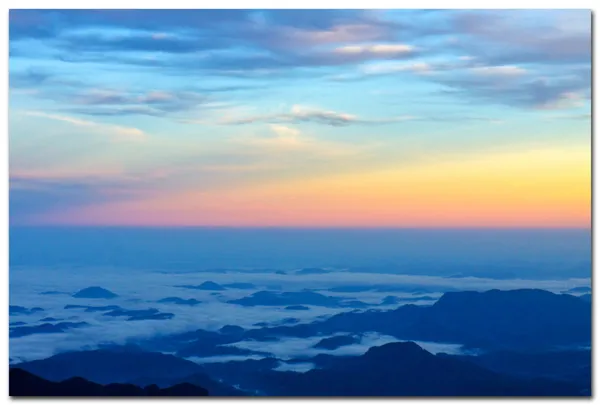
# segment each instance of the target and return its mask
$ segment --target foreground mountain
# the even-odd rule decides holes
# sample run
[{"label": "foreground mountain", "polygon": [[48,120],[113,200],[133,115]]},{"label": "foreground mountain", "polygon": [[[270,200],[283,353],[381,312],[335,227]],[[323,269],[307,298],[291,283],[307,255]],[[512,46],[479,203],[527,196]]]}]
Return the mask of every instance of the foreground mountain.
[{"label": "foreground mountain", "polygon": [[170,387],[162,389],[154,385],[143,388],[130,384],[113,384],[103,385],[92,382],[79,377],[72,378],[61,382],[55,382],[47,380],[18,368],[11,368],[9,379],[9,394],[11,397],[18,396],[97,396],[207,396],[208,392],[206,389],[189,383],[180,384]]},{"label": "foreground mountain", "polygon": [[413,342],[391,343],[369,349],[364,355],[356,357],[345,357],[334,360],[327,368],[310,370],[304,373],[267,371],[254,376],[248,384],[252,384],[265,395],[278,396],[570,396],[587,395],[582,390],[572,384],[551,380],[535,379],[521,379],[496,373],[469,362],[429,353]]},{"label": "foreground mountain", "polygon": [[577,350],[568,350],[544,352],[518,352],[504,351],[484,353],[476,356],[453,356],[497,372],[521,378],[546,378],[565,381],[578,386],[583,390],[591,391],[591,374],[592,358],[590,349],[581,349]]},{"label": "foreground mountain", "polygon": [[[46,359],[20,363],[16,367],[55,382],[75,377],[81,377],[98,384],[123,383],[133,383],[137,385],[146,385],[155,384],[163,387],[167,386],[166,382],[180,383],[191,382],[197,383],[201,382],[214,396],[236,396],[244,394],[205,375],[203,367],[195,363],[175,356],[144,351],[129,347],[109,349],[61,353]],[[185,379],[189,376],[193,376],[193,381]]]}]

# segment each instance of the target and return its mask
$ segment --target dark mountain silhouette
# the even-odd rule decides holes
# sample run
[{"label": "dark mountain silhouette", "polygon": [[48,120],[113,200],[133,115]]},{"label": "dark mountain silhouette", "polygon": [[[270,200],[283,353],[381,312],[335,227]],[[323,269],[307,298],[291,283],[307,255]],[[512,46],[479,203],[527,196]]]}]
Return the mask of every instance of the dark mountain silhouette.
[{"label": "dark mountain silhouette", "polygon": [[20,363],[18,367],[42,377],[54,381],[60,381],[73,377],[81,377],[100,384],[106,384],[115,382],[124,383],[141,376],[154,377],[182,377],[202,371],[200,366],[190,361],[166,354],[127,349],[99,350],[71,352],[58,354],[46,359]]},{"label": "dark mountain silhouette", "polygon": [[30,326],[26,326],[10,327],[10,338],[16,338],[36,334],[40,334],[61,333],[67,331],[68,329],[84,327],[89,324],[85,322],[60,322],[55,324],[48,323],[44,323],[39,325]]},{"label": "dark mountain silhouette", "polygon": [[352,311],[335,315],[322,321],[292,326],[281,326],[250,330],[245,333],[245,338],[264,339],[279,336],[305,337],[342,332],[360,333],[372,331],[393,336],[401,339],[456,343],[475,348],[496,349],[539,349],[572,345],[589,345],[591,340],[591,305],[574,296],[557,294],[542,290],[524,289],[507,291],[492,290],[485,292],[450,292],[445,294],[432,306],[405,305],[390,311],[369,310],[362,312]]},{"label": "dark mountain silhouette", "polygon": [[221,346],[225,344],[237,342],[241,340],[241,337],[236,335],[227,335],[219,334],[213,335],[210,331],[204,335],[204,338],[200,338],[182,345],[176,350],[176,355],[184,357],[190,357],[194,356],[199,357],[207,357],[217,355],[243,355],[258,354],[252,351],[231,346]]},{"label": "dark mountain silhouette", "polygon": [[285,325],[298,323],[301,321],[297,318],[289,317],[290,318],[285,318],[274,323],[281,325]]},{"label": "dark mountain silhouette", "polygon": [[144,386],[151,384],[155,385],[160,388],[166,388],[183,384],[191,384],[204,387],[208,390],[211,396],[223,396],[227,397],[248,396],[247,392],[237,389],[213,379],[203,372],[184,376],[186,377],[172,378],[166,377],[161,379],[144,377],[132,380],[131,383]]},{"label": "dark mountain silhouette", "polygon": [[303,269],[296,271],[295,274],[300,275],[306,275],[325,274],[329,273],[332,271],[319,268],[303,268]]},{"label": "dark mountain silhouette", "polygon": [[482,293],[474,292],[446,293],[431,307],[427,309],[427,315],[415,323],[414,328],[426,340],[442,335],[444,339],[477,347],[518,347],[539,348],[543,346],[553,346],[586,343],[591,339],[591,308],[580,300],[570,295],[560,295],[542,290],[524,289],[507,291],[492,290]]},{"label": "dark mountain silhouette", "polygon": [[11,397],[52,396],[208,396],[208,391],[204,388],[188,383],[184,383],[161,389],[156,385],[143,388],[130,384],[114,384],[102,385],[94,383],[79,377],[75,377],[61,382],[55,382],[44,379],[19,368],[11,368],[9,379],[9,394]]},{"label": "dark mountain silhouette", "polygon": [[[174,314],[170,313],[164,313],[155,308],[150,308],[142,310],[129,310],[116,305],[99,306],[77,305],[70,305],[65,305],[64,309],[85,309],[85,312],[104,312],[103,316],[120,317],[127,317],[127,321],[146,320],[157,320],[170,319],[174,317]],[[184,305],[195,305],[194,302],[198,303],[201,301],[191,300],[184,300],[174,297],[170,297],[158,302],[173,302]]]},{"label": "dark mountain silhouette", "polygon": [[563,292],[564,293],[591,293],[592,291],[591,287],[583,286],[581,287],[575,287]]},{"label": "dark mountain silhouette", "polygon": [[164,313],[155,308],[151,308],[143,310],[129,310],[120,308],[103,314],[104,316],[119,317],[127,317],[126,321],[151,320],[157,320],[172,319],[175,315],[171,313]]},{"label": "dark mountain silhouette", "polygon": [[[257,391],[256,387],[261,385],[262,378],[264,378],[262,373],[269,372],[273,369],[281,365],[281,361],[273,357],[267,357],[259,360],[251,359],[240,361],[234,361],[218,363],[205,363],[203,366],[208,374],[214,378],[227,382],[228,384],[243,387],[244,392],[250,392],[256,394],[262,394]],[[211,389],[211,394],[214,392]]]},{"label": "dark mountain silhouette", "polygon": [[227,333],[228,327],[224,332],[208,331],[200,329],[195,331],[186,332],[177,334],[157,337],[141,342],[144,349],[151,351],[176,352],[180,356],[184,357],[195,356],[204,356],[217,346],[237,342],[243,339],[238,332],[234,333]]},{"label": "dark mountain silhouette", "polygon": [[259,373],[259,377],[254,379],[256,389],[269,395],[283,396],[568,396],[585,395],[576,387],[567,383],[550,380],[525,380],[499,374],[468,362],[447,357],[433,355],[412,342],[392,343],[369,349],[363,356],[341,358],[328,368],[313,370],[303,373],[267,371]]},{"label": "dark mountain silhouette", "polygon": [[200,345],[191,345],[178,351],[177,355],[188,357],[194,356],[195,357],[202,357],[225,356],[229,355],[242,356],[258,355],[265,356],[269,356],[270,353],[241,348],[234,346],[223,346],[217,345],[215,346],[198,344]]},{"label": "dark mountain silhouette", "polygon": [[306,306],[302,305],[291,305],[284,308],[287,310],[302,310],[302,311],[306,310],[310,310],[310,308]]},{"label": "dark mountain silhouette", "polygon": [[361,337],[352,335],[342,335],[340,336],[335,336],[327,338],[321,340],[312,347],[319,348],[329,350],[334,350],[340,347],[350,345],[361,342]]},{"label": "dark mountain silhouette", "polygon": [[76,293],[72,295],[75,298],[93,298],[108,299],[118,297],[118,295],[106,289],[96,286],[92,286],[83,289]]},{"label": "dark mountain silhouette", "polygon": [[358,301],[348,301],[343,298],[328,296],[311,291],[285,292],[260,291],[244,298],[228,301],[231,303],[246,306],[279,306],[302,305],[310,305],[326,307],[361,307],[369,305]]},{"label": "dark mountain silhouette", "polygon": [[465,360],[497,372],[522,378],[536,378],[540,377],[570,382],[584,390],[591,391],[591,367],[592,359],[590,350],[562,350],[547,352],[523,352],[503,351],[484,353],[477,356],[447,356]]},{"label": "dark mountain silhouette", "polygon": [[[199,364],[171,355],[159,353],[144,351],[134,347],[123,346],[112,349],[61,353],[46,359],[20,363],[15,366],[51,381],[61,381],[74,377],[81,377],[98,384],[123,383],[134,383],[140,385],[156,384],[164,387],[172,384],[164,384],[164,382],[173,381],[177,383],[192,382],[185,379],[189,376],[193,376],[194,381],[199,381],[199,375],[204,374],[204,368]],[[204,376],[202,387],[207,388],[212,395],[239,395],[239,391],[213,380],[209,376]]]},{"label": "dark mountain silhouette", "polygon": [[214,282],[210,281],[206,281],[199,285],[179,285],[175,287],[177,287],[191,289],[203,290],[210,291],[223,291],[227,289],[224,287]]},{"label": "dark mountain silhouette", "polygon": [[245,331],[245,329],[239,326],[235,325],[226,325],[219,329],[219,333],[227,335],[236,336],[242,336]]},{"label": "dark mountain silhouette", "polygon": [[578,297],[578,298],[589,303],[593,302],[592,301],[592,294],[585,294]]},{"label": "dark mountain silhouette", "polygon": [[409,285],[354,285],[340,286],[329,288],[327,291],[345,293],[356,293],[369,291],[386,292],[400,292],[418,294],[424,294],[443,291],[453,291],[453,289],[446,287],[437,286],[431,289],[427,289],[420,286],[407,284]]},{"label": "dark mountain silhouette", "polygon": [[381,305],[398,305],[400,301],[400,300],[398,297],[394,296],[387,296],[383,298],[380,304]]},{"label": "dark mountain silhouette", "polygon": [[230,283],[228,284],[223,284],[223,287],[227,288],[236,289],[255,289],[257,288],[254,284],[250,283]]},{"label": "dark mountain silhouette", "polygon": [[13,305],[9,305],[9,315],[27,315],[32,314],[38,312],[42,312],[45,310],[42,308],[38,307],[28,308],[20,306]]},{"label": "dark mountain silhouette", "polygon": [[377,286],[376,291],[381,292],[399,292],[410,293],[414,295],[420,295],[433,293],[438,292],[452,292],[457,290],[451,287],[438,285],[430,287],[425,287],[418,285],[412,285],[383,285]]},{"label": "dark mountain silhouette", "polygon": [[194,306],[203,302],[195,299],[184,299],[177,297],[168,297],[157,301],[159,303],[171,303],[179,305],[183,305]]},{"label": "dark mountain silhouette", "polygon": [[429,296],[407,297],[402,297],[402,298],[395,296],[386,296],[379,305],[397,305],[403,303],[423,301],[434,301],[437,299]]},{"label": "dark mountain silhouette", "polygon": [[119,310],[122,308],[116,305],[100,306],[77,305],[75,305],[69,304],[64,307],[64,309],[85,309],[85,312],[106,312],[115,310]]}]

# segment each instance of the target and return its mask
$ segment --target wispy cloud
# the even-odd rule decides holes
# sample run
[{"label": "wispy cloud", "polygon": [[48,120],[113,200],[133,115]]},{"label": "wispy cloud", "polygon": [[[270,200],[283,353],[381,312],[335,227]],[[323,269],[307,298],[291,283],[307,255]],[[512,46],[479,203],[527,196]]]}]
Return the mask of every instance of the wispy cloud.
[{"label": "wispy cloud", "polygon": [[[232,142],[245,145],[248,147],[261,149],[268,155],[274,153],[283,153],[282,158],[286,159],[285,155],[301,155],[306,157],[329,158],[339,157],[344,158],[354,157],[366,153],[379,145],[374,143],[364,144],[358,144],[343,142],[337,142],[319,139],[304,133],[298,129],[289,126],[278,124],[271,124],[267,126],[269,132],[258,135],[244,135],[234,138]],[[336,162],[330,161],[330,165]]]},{"label": "wispy cloud", "polygon": [[289,112],[278,113],[267,115],[258,115],[241,118],[233,118],[222,120],[221,123],[228,125],[236,125],[249,124],[258,122],[277,123],[314,123],[337,127],[346,126],[355,124],[360,125],[366,125],[385,124],[412,120],[417,118],[410,116],[402,116],[378,119],[365,119],[351,114],[297,105],[293,105]]},{"label": "wispy cloud", "polygon": [[102,131],[106,131],[107,134],[111,135],[113,140],[120,141],[143,141],[148,136],[143,131],[137,128],[133,127],[122,126],[102,123],[66,116],[36,111],[22,111],[26,115],[40,117],[52,120],[64,122],[77,126],[87,127]]}]

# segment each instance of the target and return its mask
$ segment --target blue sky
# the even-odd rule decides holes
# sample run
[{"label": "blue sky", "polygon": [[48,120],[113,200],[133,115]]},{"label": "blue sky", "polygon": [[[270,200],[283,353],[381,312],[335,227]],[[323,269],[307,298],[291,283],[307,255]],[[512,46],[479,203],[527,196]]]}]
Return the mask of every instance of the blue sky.
[{"label": "blue sky", "polygon": [[[10,10],[10,207],[11,223],[255,225],[433,225],[530,225],[581,226],[589,222],[589,178],[591,71],[591,14],[589,10]],[[511,168],[506,176],[540,186],[517,188],[504,178],[483,186],[482,197],[472,198],[469,172],[488,167],[491,180],[505,167]],[[452,171],[458,197],[439,188],[447,180],[429,175],[439,167],[438,173]],[[418,178],[423,190],[410,195],[405,186],[408,178]],[[469,202],[490,208],[475,216],[464,211]],[[534,200],[553,208],[538,217],[530,202]],[[522,173],[528,162],[540,168],[540,173]],[[363,185],[372,198],[364,198],[358,190]],[[566,192],[576,196],[567,202],[561,194]],[[390,185],[405,188],[389,192]],[[427,216],[433,211],[449,215]]]}]

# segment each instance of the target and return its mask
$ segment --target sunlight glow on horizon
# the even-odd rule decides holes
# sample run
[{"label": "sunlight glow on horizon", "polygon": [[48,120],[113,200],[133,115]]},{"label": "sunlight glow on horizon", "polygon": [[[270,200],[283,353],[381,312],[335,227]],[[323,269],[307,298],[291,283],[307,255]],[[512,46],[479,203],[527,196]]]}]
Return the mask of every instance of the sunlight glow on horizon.
[{"label": "sunlight glow on horizon", "polygon": [[360,174],[328,177],[206,193],[193,191],[165,196],[158,195],[143,200],[93,206],[64,216],[54,213],[39,222],[49,224],[115,225],[150,226],[244,226],[249,227],[272,226],[299,227],[418,227],[433,228],[479,227],[586,228],[591,222],[591,158],[586,148],[553,149],[495,153],[465,160],[416,165],[404,168]]}]

